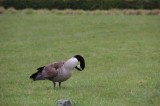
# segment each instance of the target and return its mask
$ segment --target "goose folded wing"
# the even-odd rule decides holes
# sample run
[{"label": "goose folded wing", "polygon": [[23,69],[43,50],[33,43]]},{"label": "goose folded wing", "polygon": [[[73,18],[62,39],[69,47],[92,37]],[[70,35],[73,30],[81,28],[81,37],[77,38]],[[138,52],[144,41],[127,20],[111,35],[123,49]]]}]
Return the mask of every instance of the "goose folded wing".
[{"label": "goose folded wing", "polygon": [[45,66],[42,72],[42,74],[43,74],[45,78],[53,78],[57,76],[58,74],[58,69],[61,68],[62,64],[63,66],[63,62],[58,62],[50,64],[46,66]]}]

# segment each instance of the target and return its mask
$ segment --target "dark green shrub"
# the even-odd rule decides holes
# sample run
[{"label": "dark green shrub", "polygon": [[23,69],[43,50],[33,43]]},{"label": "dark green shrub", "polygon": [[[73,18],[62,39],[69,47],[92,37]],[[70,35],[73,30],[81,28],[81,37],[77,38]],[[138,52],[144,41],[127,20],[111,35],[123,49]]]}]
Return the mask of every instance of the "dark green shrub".
[{"label": "dark green shrub", "polygon": [[15,9],[32,8],[37,9],[42,8],[46,8],[50,9],[54,8],[59,9],[64,9],[68,8],[73,9],[82,9],[87,10],[104,9],[119,8],[126,9],[124,8],[141,9],[151,9],[160,8],[160,0],[1,0],[1,6],[2,4],[5,8],[12,7],[17,8]]}]

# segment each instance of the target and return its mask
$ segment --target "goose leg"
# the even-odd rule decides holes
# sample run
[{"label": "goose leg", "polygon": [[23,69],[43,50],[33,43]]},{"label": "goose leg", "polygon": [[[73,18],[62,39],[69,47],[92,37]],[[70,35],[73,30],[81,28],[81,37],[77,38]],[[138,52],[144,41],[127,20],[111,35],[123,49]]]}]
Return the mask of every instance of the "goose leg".
[{"label": "goose leg", "polygon": [[57,83],[53,82],[54,86],[54,90],[56,85],[56,84]]},{"label": "goose leg", "polygon": [[61,82],[59,82],[59,88],[61,88]]}]

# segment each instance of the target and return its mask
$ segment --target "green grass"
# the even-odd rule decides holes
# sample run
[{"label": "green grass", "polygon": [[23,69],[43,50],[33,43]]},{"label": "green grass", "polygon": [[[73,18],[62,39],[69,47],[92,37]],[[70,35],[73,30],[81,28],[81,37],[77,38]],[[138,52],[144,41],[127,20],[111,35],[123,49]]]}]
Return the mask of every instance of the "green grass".
[{"label": "green grass", "polygon": [[[56,106],[58,99],[68,99],[72,101],[73,106],[153,106],[158,106],[160,103],[160,16],[148,16],[140,15],[142,16],[133,15],[129,16],[125,15],[113,15],[109,16],[101,15],[89,15],[85,14],[79,15],[62,15],[48,13],[44,14],[37,14],[33,13],[29,14],[22,14],[17,12],[13,14],[9,13],[0,14],[0,92],[0,106]],[[54,91],[52,82],[48,81],[42,81],[32,82],[29,78],[30,75],[35,72],[37,67],[56,61],[65,60],[76,54],[80,54],[84,56],[86,60],[86,69],[81,72],[75,70],[72,77],[67,81],[62,84],[62,89],[58,89],[58,85]]]}]

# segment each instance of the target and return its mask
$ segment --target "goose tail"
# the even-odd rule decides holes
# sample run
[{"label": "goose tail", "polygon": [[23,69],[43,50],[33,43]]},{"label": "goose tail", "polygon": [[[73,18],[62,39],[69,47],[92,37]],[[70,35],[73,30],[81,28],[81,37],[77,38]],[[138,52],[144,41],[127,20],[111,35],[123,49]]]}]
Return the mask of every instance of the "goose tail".
[{"label": "goose tail", "polygon": [[32,81],[40,80],[44,80],[44,78],[42,74],[42,71],[44,67],[41,67],[37,69],[38,71],[37,72],[32,74],[30,77],[30,79],[34,80]]}]

